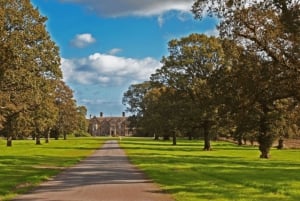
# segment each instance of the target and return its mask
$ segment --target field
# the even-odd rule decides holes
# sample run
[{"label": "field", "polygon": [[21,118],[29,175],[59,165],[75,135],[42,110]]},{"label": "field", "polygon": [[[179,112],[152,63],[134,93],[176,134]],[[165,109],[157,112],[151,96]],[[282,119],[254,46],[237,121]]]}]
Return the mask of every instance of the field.
[{"label": "field", "polygon": [[199,141],[191,141],[183,140],[179,141],[177,146],[172,146],[170,141],[154,141],[150,139],[123,138],[121,142],[122,147],[126,149],[131,161],[141,169],[145,171],[149,178],[160,184],[165,191],[172,194],[177,201],[203,201],[207,200],[226,201],[296,201],[300,200],[300,149],[271,150],[271,159],[259,159],[259,152],[257,147],[246,146],[240,147],[234,144],[227,142],[212,142],[213,152],[202,151],[203,142]]},{"label": "field", "polygon": [[[131,161],[146,173],[148,177],[160,185],[167,192],[171,194],[178,201],[203,201],[207,200],[226,201],[296,201],[300,200],[300,149],[271,150],[271,160],[259,159],[259,152],[257,147],[246,146],[240,147],[229,142],[212,142],[213,151],[202,151],[203,141],[195,141],[179,140],[177,146],[172,146],[170,141],[155,141],[149,138],[123,138],[120,142],[121,146],[126,149]],[[91,153],[109,138],[73,138],[66,141],[62,140],[52,141],[48,144],[36,145],[31,140],[13,141],[13,147],[5,147],[5,140],[0,140],[0,200],[9,200],[19,193],[23,193],[34,186],[56,174],[63,169],[75,164]]]},{"label": "field", "polygon": [[48,144],[39,145],[35,145],[33,140],[13,141],[13,147],[6,147],[6,140],[0,140],[0,200],[8,200],[15,196],[17,193],[21,193],[26,191],[41,182],[56,174],[64,168],[76,164],[86,156],[91,154],[95,149],[100,147],[104,139],[98,138],[73,138],[66,141],[62,140],[52,141]]}]

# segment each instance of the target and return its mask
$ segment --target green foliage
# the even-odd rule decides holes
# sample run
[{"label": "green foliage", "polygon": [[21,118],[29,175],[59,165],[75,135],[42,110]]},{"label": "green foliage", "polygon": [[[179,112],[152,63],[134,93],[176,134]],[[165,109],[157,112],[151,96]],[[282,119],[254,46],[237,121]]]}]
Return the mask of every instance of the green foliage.
[{"label": "green foliage", "polygon": [[[174,106],[171,109],[175,115],[173,114],[174,119],[172,127],[182,132],[190,132],[194,128],[202,128],[204,132],[205,143],[204,150],[210,150],[210,132],[215,122],[217,114],[216,98],[212,89],[215,81],[214,75],[225,65],[224,54],[221,41],[217,38],[208,36],[201,34],[192,34],[178,40],[174,39],[169,42],[169,49],[170,55],[162,59],[163,67],[159,69],[151,77],[152,82],[164,85],[174,91],[173,94],[174,94],[173,98],[169,98]],[[172,114],[172,113],[169,112],[163,115]],[[177,118],[181,115],[181,119]],[[183,124],[179,122],[185,122]]]},{"label": "green foliage", "polygon": [[[221,95],[226,97],[223,104],[228,106],[228,110],[231,114],[234,123],[231,129],[235,132],[234,134],[240,138],[250,133],[256,132],[255,136],[260,144],[260,149],[262,153],[261,158],[268,158],[269,149],[275,139],[280,135],[278,130],[283,129],[287,131],[286,126],[290,120],[288,114],[296,108],[299,103],[299,80],[300,75],[299,66],[300,42],[299,31],[300,23],[299,18],[300,14],[299,10],[300,6],[299,1],[271,0],[262,1],[240,0],[195,0],[192,10],[196,18],[200,18],[207,12],[220,18],[220,23],[218,27],[222,39],[229,40],[232,44],[226,45],[226,49],[231,51],[226,51],[230,72],[225,73],[219,86],[222,84],[227,87]],[[234,45],[240,46],[238,49]]]},{"label": "green foliage", "polygon": [[77,123],[76,123],[78,126],[78,130],[82,132],[86,132],[88,129],[88,122],[86,118],[87,112],[87,108],[84,106],[78,106],[77,109],[77,113],[76,118]]},{"label": "green foliage", "polygon": [[77,131],[74,131],[73,135],[75,136],[73,137],[91,137],[91,134],[85,131],[81,130]]},{"label": "green foliage", "polygon": [[[152,75],[149,82],[131,86],[125,94],[123,100],[130,105],[129,109],[138,113],[135,119],[136,124],[152,136],[167,135],[172,135],[174,140],[177,135],[188,135],[192,137],[192,133],[198,130],[202,131],[205,141],[204,150],[210,150],[210,139],[213,134],[234,137],[241,145],[243,140],[258,141],[262,158],[269,158],[269,152],[272,144],[279,136],[289,136],[297,133],[298,124],[299,104],[298,92],[300,71],[294,73],[295,63],[282,63],[278,62],[279,55],[272,54],[272,50],[261,47],[269,35],[274,37],[273,44],[287,56],[291,53],[276,43],[282,36],[279,27],[277,31],[260,33],[264,39],[251,37],[251,30],[243,32],[243,37],[235,30],[236,38],[232,38],[229,33],[222,35],[223,39],[198,34],[194,34],[178,39],[170,40],[169,45],[169,56],[162,58],[163,66]],[[239,19],[247,30],[248,23],[252,23],[239,16],[237,11],[237,15],[233,24],[230,20],[222,22],[238,29]],[[264,20],[259,22],[267,29],[271,29]],[[291,48],[297,45],[297,40],[290,43]],[[271,14],[267,16],[271,19],[276,18],[270,9]],[[261,9],[257,12],[265,12],[262,7],[255,7]],[[250,6],[249,12],[255,12]],[[257,17],[254,13],[251,19]]]},{"label": "green foliage", "polygon": [[68,141],[58,140],[53,141],[49,144],[44,144],[41,146],[35,146],[33,141],[28,140],[18,141],[14,141],[14,147],[12,148],[4,146],[4,141],[0,139],[0,169],[1,167],[0,176],[0,200],[5,200],[9,198],[13,198],[16,194],[23,193],[42,182],[48,179],[64,169],[77,163],[85,157],[89,155],[103,143],[103,139],[97,138],[70,138]]},{"label": "green foliage", "polygon": [[65,140],[66,139],[66,135],[76,129],[77,124],[76,119],[76,112],[77,112],[76,108],[75,101],[73,98],[73,91],[62,81],[60,81],[56,87],[56,88],[55,92],[56,96],[55,102],[59,112],[57,121],[54,129],[59,133],[63,135]]},{"label": "green foliage", "polygon": [[137,129],[138,134],[140,134],[141,128],[142,126],[140,121],[146,109],[146,107],[144,104],[144,98],[149,90],[151,89],[151,85],[149,81],[145,81],[145,82],[138,84],[134,84],[130,86],[129,87],[127,91],[123,94],[122,102],[126,107],[126,111],[131,113],[132,115],[129,117],[130,125],[129,125],[131,129],[135,128],[136,131]]},{"label": "green foliage", "polygon": [[[41,136],[48,136],[51,129],[57,126],[58,119],[61,118],[62,107],[55,105],[57,99],[62,97],[57,97],[56,91],[62,78],[62,72],[60,68],[60,61],[59,50],[55,43],[51,40],[45,25],[47,18],[40,15],[39,11],[33,7],[29,0],[19,0],[15,1],[0,1],[0,14],[1,18],[0,22],[0,67],[1,71],[0,78],[0,127],[2,134],[8,139],[8,145],[11,145],[11,138],[24,138],[32,135],[36,137],[36,143],[39,144]],[[71,114],[70,110],[67,106],[63,109],[68,112],[72,117],[77,115]],[[69,92],[68,95],[69,101],[75,103]],[[76,123],[69,121],[67,125],[76,125]],[[71,112],[76,113],[76,105]],[[63,130],[69,131],[69,127]],[[64,99],[65,103],[68,100]]]},{"label": "green foliage", "polygon": [[121,144],[129,155],[130,160],[146,173],[149,178],[160,184],[165,191],[172,194],[176,201],[203,201],[208,200],[225,201],[240,200],[244,201],[265,200],[296,201],[300,199],[300,177],[299,173],[300,163],[300,150],[272,150],[272,158],[267,161],[256,158],[259,154],[256,147],[242,147],[226,142],[213,142],[214,151],[206,152],[202,151],[200,147],[203,146],[204,141],[193,141],[179,140],[176,147],[170,145],[169,142],[159,141],[143,138],[122,138]]},{"label": "green foliage", "polygon": [[1,134],[7,138],[7,145],[11,146],[11,142],[12,138],[25,138],[31,135],[35,137],[37,144],[40,144],[40,139],[43,135],[48,139],[50,133],[62,134],[66,139],[66,134],[76,130],[87,130],[87,125],[85,120],[86,108],[82,107],[77,109],[76,102],[73,98],[73,92],[62,80],[62,72],[60,68],[60,60],[59,49],[51,39],[45,25],[47,18],[40,15],[39,11],[33,7],[29,0],[4,1],[0,0],[0,7],[0,75],[0,124]]},{"label": "green foliage", "polygon": [[127,111],[138,116],[145,110],[145,106],[142,103],[142,101],[147,92],[151,87],[150,82],[146,82],[148,81],[139,84],[135,84],[131,85],[127,91],[125,92],[123,96],[122,103],[127,106],[126,111]]}]

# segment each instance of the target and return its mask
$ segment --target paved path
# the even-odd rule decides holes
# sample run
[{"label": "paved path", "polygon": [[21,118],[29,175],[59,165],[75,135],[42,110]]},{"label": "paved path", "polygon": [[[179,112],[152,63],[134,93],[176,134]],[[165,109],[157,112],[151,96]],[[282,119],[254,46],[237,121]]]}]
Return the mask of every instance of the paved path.
[{"label": "paved path", "polygon": [[79,164],[63,172],[51,180],[42,184],[37,188],[29,193],[16,198],[15,201],[172,201],[171,197],[160,190],[158,186],[146,179],[144,174],[138,170],[128,161],[127,157],[116,141],[109,141],[102,146],[102,148],[98,150],[92,155]]}]

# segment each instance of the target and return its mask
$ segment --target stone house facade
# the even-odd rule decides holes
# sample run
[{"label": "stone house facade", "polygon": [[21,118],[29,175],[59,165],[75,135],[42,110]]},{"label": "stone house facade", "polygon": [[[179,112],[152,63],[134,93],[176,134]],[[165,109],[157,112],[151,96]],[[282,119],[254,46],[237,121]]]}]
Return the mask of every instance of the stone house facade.
[{"label": "stone house facade", "polygon": [[128,117],[125,117],[125,113],[123,112],[121,117],[104,117],[102,112],[101,112],[99,117],[94,116],[89,119],[89,123],[88,132],[93,136],[128,136],[132,135],[132,131],[130,130],[128,126],[129,124]]}]

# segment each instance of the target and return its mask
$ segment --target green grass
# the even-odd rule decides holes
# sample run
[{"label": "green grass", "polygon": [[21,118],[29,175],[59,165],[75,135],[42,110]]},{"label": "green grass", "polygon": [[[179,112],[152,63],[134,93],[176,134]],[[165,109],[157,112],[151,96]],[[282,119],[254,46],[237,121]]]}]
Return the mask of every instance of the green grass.
[{"label": "green grass", "polygon": [[259,159],[260,154],[257,147],[240,147],[230,143],[224,142],[212,142],[213,151],[202,151],[203,142],[199,141],[187,141],[183,140],[179,141],[177,146],[172,146],[170,141],[166,142],[161,141],[157,142],[150,139],[124,138],[121,142],[121,146],[126,149],[131,161],[146,173],[150,179],[161,185],[164,190],[172,195],[178,201],[206,201],[204,200],[229,201],[296,201],[300,200],[300,150],[271,150],[271,159]]},{"label": "green grass", "polygon": [[85,157],[91,154],[95,149],[100,147],[104,140],[103,138],[73,138],[65,141],[63,140],[52,140],[49,144],[35,145],[33,140],[13,141],[13,147],[6,147],[6,141],[0,139],[0,200],[9,200],[18,194],[23,193],[61,171],[65,168],[73,165],[77,163]]}]

